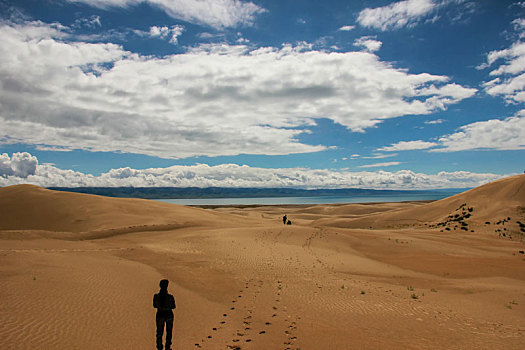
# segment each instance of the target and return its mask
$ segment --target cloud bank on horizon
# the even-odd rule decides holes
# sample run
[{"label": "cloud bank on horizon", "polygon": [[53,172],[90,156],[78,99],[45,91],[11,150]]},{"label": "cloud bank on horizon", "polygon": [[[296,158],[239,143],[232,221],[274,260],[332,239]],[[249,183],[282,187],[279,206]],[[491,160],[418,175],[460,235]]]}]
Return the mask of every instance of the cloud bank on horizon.
[{"label": "cloud bank on horizon", "polygon": [[33,184],[46,187],[119,187],[127,186],[140,187],[247,187],[310,188],[314,189],[333,188],[359,188],[421,190],[427,189],[476,187],[497,179],[514,174],[500,175],[487,173],[483,174],[462,171],[450,172],[440,172],[434,175],[422,174],[407,170],[392,172],[383,171],[373,172],[362,171],[358,172],[336,171],[324,169],[290,168],[279,169],[251,167],[234,164],[223,164],[215,166],[200,164],[189,166],[173,166],[165,168],[135,169],[128,167],[111,170],[98,176],[70,170],[60,169],[50,164],[38,164],[38,158],[26,152],[14,153],[11,157],[7,154],[0,155],[0,187],[21,184]]},{"label": "cloud bank on horizon", "polygon": [[[235,168],[230,164],[247,164],[238,181],[243,184],[251,170],[283,175],[299,171],[306,176],[304,185],[294,176],[293,186],[326,186],[314,173],[318,170],[341,186],[355,177],[385,178],[385,173],[359,170],[389,168],[397,187],[407,173],[417,179],[403,186],[446,187],[447,178],[462,171],[463,185],[447,187],[466,187],[519,171],[519,164],[512,161],[525,149],[525,22],[519,15],[525,12],[525,2],[491,0],[484,4],[469,0],[403,0],[372,8],[368,2],[334,3],[324,6],[308,0],[290,7],[270,1],[207,0],[62,0],[51,4],[30,0],[24,4],[8,1],[0,7],[0,153],[4,152],[0,173],[2,185],[23,180],[58,185],[59,178],[67,184],[110,183],[147,183],[145,174],[156,179],[151,183],[166,183],[183,169],[205,169],[206,165],[183,165],[182,159],[194,164],[220,159],[226,169]],[[83,172],[68,170],[74,164],[72,151],[106,155],[132,154],[150,157],[150,163],[165,164],[166,158],[179,165],[150,168],[137,161],[124,168],[136,174],[133,179],[115,180],[113,165],[94,172],[96,159],[82,165]],[[459,33],[486,28],[487,16],[494,16],[498,30],[464,38]],[[199,183],[213,183],[211,173],[222,171],[221,165],[209,165]],[[253,182],[289,186],[270,177]],[[34,154],[51,163],[62,162],[59,167],[38,163]],[[380,180],[361,180],[373,186],[387,186]],[[366,161],[389,157],[388,163]],[[61,11],[52,12],[53,6],[60,6]],[[462,45],[475,45],[461,51]]]}]

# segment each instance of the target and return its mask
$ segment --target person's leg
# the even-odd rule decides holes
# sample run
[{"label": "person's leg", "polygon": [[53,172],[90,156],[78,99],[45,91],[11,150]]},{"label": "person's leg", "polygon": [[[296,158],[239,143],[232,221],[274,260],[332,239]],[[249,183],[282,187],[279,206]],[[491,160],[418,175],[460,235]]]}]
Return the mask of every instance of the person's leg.
[{"label": "person's leg", "polygon": [[163,344],[162,340],[164,329],[165,318],[160,317],[156,317],[156,345],[158,350],[162,350],[163,348]]},{"label": "person's leg", "polygon": [[166,319],[166,336],[165,349],[167,350],[171,348],[172,340],[172,332],[174,319],[173,318],[170,318]]}]

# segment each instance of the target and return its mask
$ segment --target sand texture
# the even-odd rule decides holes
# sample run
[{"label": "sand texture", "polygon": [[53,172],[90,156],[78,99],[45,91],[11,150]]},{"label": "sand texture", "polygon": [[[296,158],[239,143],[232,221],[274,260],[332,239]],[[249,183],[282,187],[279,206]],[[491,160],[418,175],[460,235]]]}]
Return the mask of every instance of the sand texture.
[{"label": "sand texture", "polygon": [[[525,175],[518,175],[491,183],[441,201],[391,203],[195,208],[137,199],[120,199],[52,191],[29,185],[0,188],[0,349],[155,349],[155,312],[151,301],[161,278],[170,279],[169,291],[176,296],[173,349],[523,349],[525,342]],[[281,218],[286,213],[294,225],[283,225]]]}]

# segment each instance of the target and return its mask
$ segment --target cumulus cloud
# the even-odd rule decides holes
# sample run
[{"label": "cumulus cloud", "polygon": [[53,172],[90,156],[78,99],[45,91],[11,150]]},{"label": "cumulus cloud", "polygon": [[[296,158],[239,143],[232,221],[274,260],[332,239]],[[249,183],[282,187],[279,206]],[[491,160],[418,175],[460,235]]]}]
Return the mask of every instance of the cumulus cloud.
[{"label": "cumulus cloud", "polygon": [[401,141],[391,145],[392,146],[385,146],[376,150],[381,151],[391,152],[396,151],[419,150],[426,149],[434,147],[438,145],[438,143],[432,142],[428,142],[420,140],[415,141]]},{"label": "cumulus cloud", "polygon": [[460,128],[458,132],[441,137],[439,141],[441,147],[431,150],[437,152],[447,152],[480,149],[509,150],[525,150],[525,110],[522,110],[512,117],[507,118],[503,120],[495,119],[468,124]]},{"label": "cumulus cloud", "polygon": [[[454,22],[462,19],[465,13],[472,13],[476,3],[465,0],[405,0],[392,3],[386,6],[375,8],[366,8],[360,12],[357,21],[361,26],[378,29],[384,31],[406,27],[412,27],[422,22],[434,22],[439,18],[438,11],[451,4],[457,8],[449,14],[450,19]],[[463,7],[458,6],[463,4]]]},{"label": "cumulus cloud", "polygon": [[525,20],[521,19],[515,19],[512,23],[519,39],[506,49],[492,51],[487,54],[486,61],[478,66],[477,69],[482,69],[493,68],[490,72],[491,79],[482,84],[486,93],[493,96],[500,96],[510,103],[521,103],[525,102],[525,44],[522,40],[525,35]]},{"label": "cumulus cloud", "polygon": [[89,17],[76,19],[72,26],[74,28],[88,28],[92,29],[94,28],[101,27],[102,24],[100,20],[100,16],[96,16],[94,15]]},{"label": "cumulus cloud", "polygon": [[366,51],[373,52],[377,51],[381,48],[382,44],[382,42],[375,39],[375,37],[365,36],[360,38],[359,38],[354,41],[354,46],[361,47],[365,49]]},{"label": "cumulus cloud", "polygon": [[376,150],[385,152],[430,149],[429,152],[450,152],[485,149],[498,150],[521,150],[525,149],[525,110],[521,110],[515,116],[509,117],[503,120],[497,119],[476,122],[462,126],[455,133],[440,137],[437,142],[429,142],[420,140],[414,141],[402,141]]},{"label": "cumulus cloud", "polygon": [[26,152],[20,152],[18,153],[13,153],[11,157],[6,153],[0,154],[0,177],[6,178],[12,176],[22,179],[26,179],[29,175],[35,175],[38,164],[37,158]]},{"label": "cumulus cloud", "polygon": [[525,19],[523,18],[518,18],[514,20],[513,19],[512,24],[513,26],[515,31],[518,33],[519,38],[521,38],[525,37]]},{"label": "cumulus cloud", "polygon": [[231,0],[67,0],[65,1],[83,3],[100,8],[117,7],[129,7],[145,2],[166,12],[169,16],[192,23],[202,24],[216,28],[233,27],[241,25],[252,25],[257,15],[266,12],[265,9],[249,1]]},{"label": "cumulus cloud", "polygon": [[76,187],[94,186],[99,187],[133,186],[138,187],[282,187],[305,188],[361,188],[384,189],[423,189],[475,187],[508,175],[484,174],[461,171],[432,174],[416,173],[409,170],[402,170],[394,172],[379,171],[375,172],[364,171],[360,172],[340,171],[300,168],[280,168],[274,169],[251,167],[243,165],[227,164],[212,166],[201,164],[189,166],[173,166],[165,168],[133,169],[129,167],[111,170],[98,176],[58,168],[49,164],[37,164],[37,158],[26,153],[19,157],[25,159],[21,163],[36,165],[36,169],[27,167],[17,174],[14,170],[8,174],[2,169],[7,168],[4,164],[11,164],[17,157],[15,153],[11,158],[5,154],[0,157],[0,186],[5,186],[26,183],[49,187],[55,186]]},{"label": "cumulus cloud", "polygon": [[496,62],[500,62],[499,66],[491,71],[490,76],[496,77],[482,85],[487,93],[494,96],[501,96],[509,102],[520,103],[525,101],[525,43],[520,41],[515,43],[509,48],[501,50],[493,51],[487,54],[487,62],[477,67],[481,69],[493,66]]},{"label": "cumulus cloud", "polygon": [[330,52],[314,50],[309,43],[293,46],[253,48],[244,45],[206,44],[192,48],[185,53],[158,57],[145,57],[125,51],[121,46],[109,43],[89,43],[72,41],[63,27],[32,22],[21,25],[0,25],[0,142],[15,142],[66,149],[136,153],[168,158],[177,158],[201,155],[234,155],[242,153],[277,155],[320,151],[329,146],[301,144],[300,135],[320,117],[328,118],[354,131],[363,131],[380,123],[385,119],[408,115],[428,115],[473,95],[476,90],[451,83],[449,77],[424,73],[411,75],[407,69],[397,68],[372,53],[362,52]]},{"label": "cumulus cloud", "polygon": [[153,37],[157,37],[163,39],[168,39],[170,43],[176,45],[178,42],[178,38],[184,31],[184,26],[179,25],[175,25],[170,27],[166,26],[158,27],[160,26],[151,26],[149,32],[149,36]]}]

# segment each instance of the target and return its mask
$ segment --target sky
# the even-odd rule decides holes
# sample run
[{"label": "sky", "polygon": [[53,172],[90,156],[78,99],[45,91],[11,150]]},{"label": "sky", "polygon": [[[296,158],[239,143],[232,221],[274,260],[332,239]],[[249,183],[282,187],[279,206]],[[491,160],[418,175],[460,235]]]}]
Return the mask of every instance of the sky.
[{"label": "sky", "polygon": [[353,1],[327,0],[0,0],[0,186],[28,183],[43,186],[187,186],[412,189],[471,188],[507,176],[523,173],[525,164],[525,1],[485,0],[359,0]]}]

